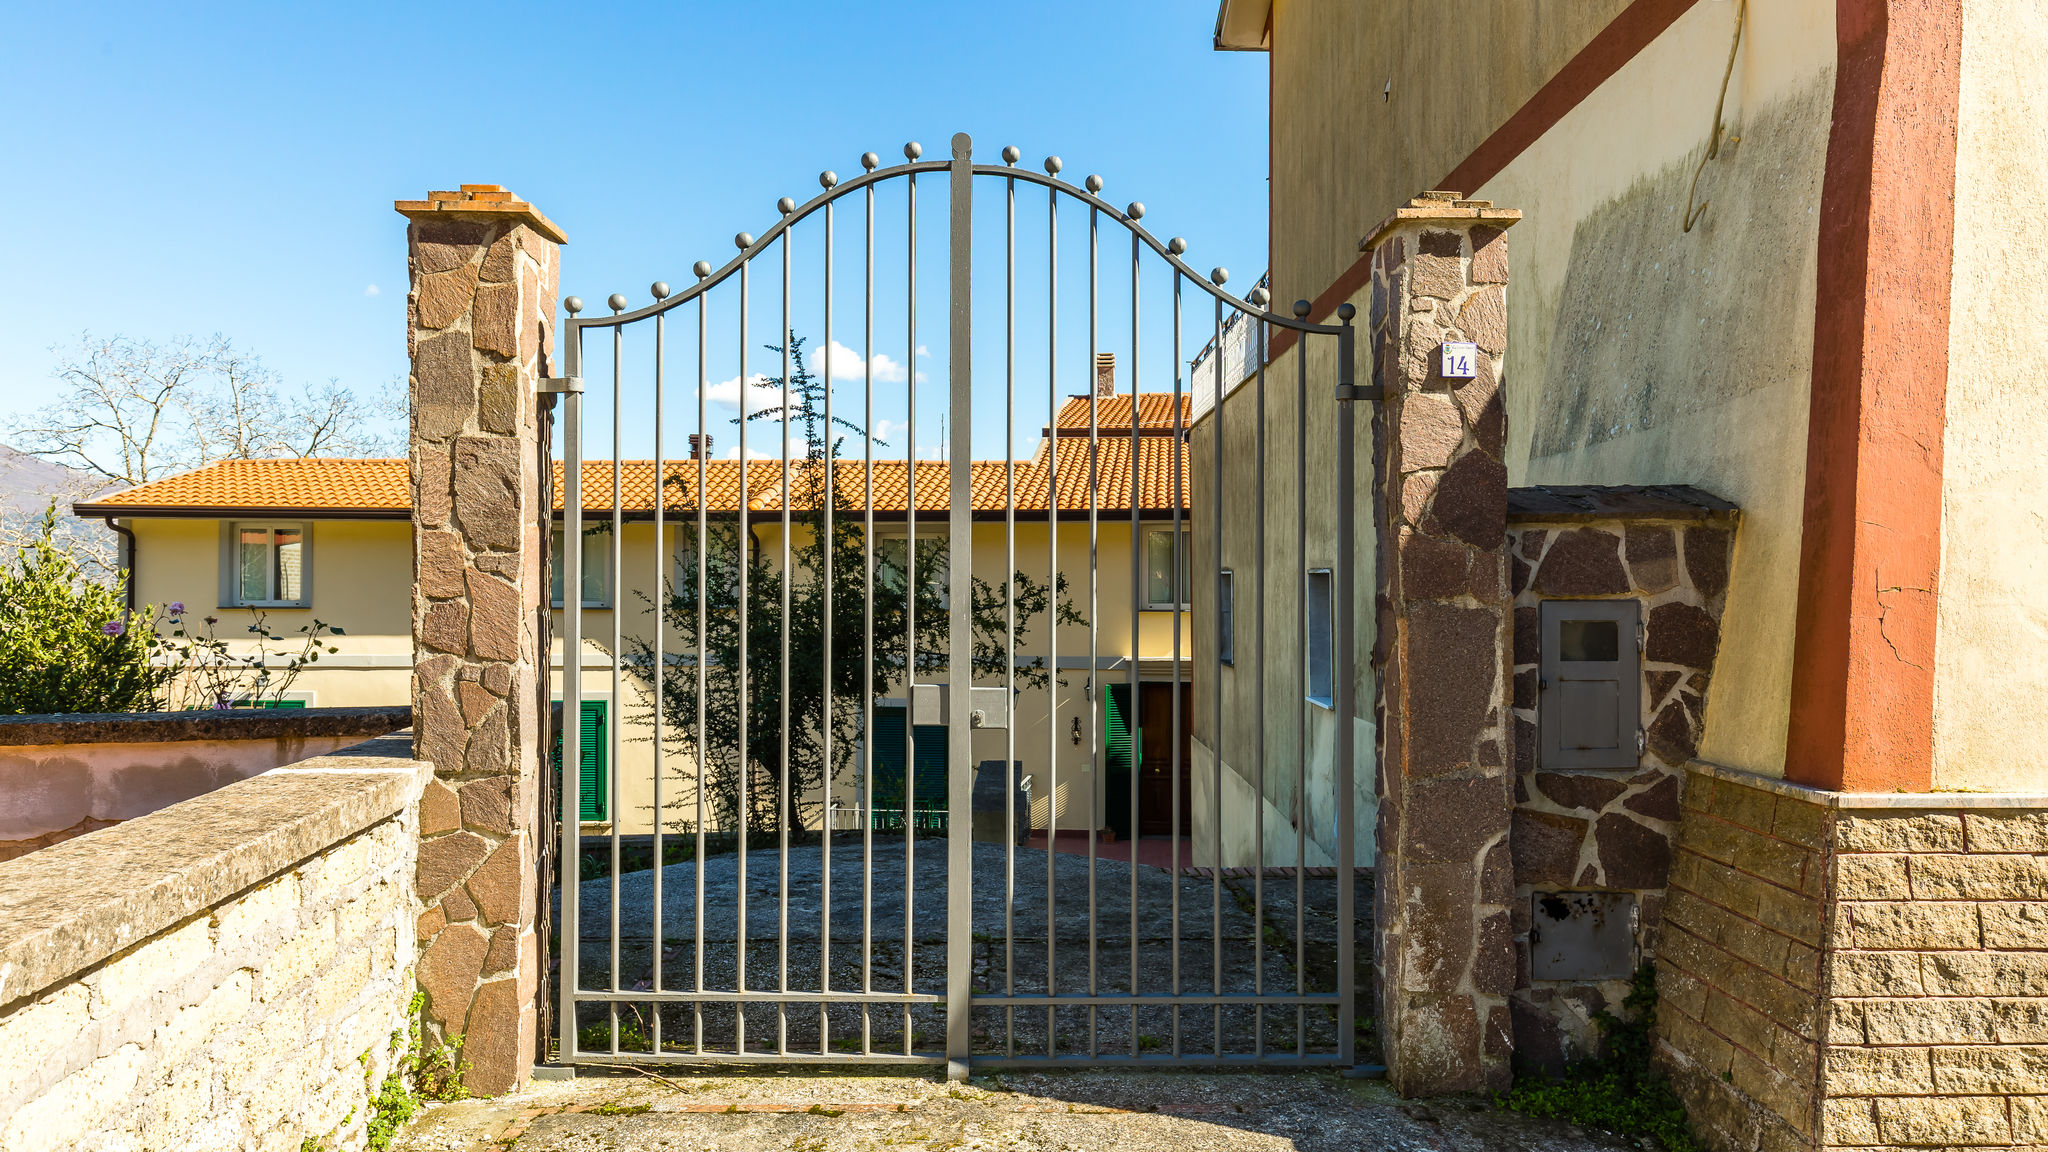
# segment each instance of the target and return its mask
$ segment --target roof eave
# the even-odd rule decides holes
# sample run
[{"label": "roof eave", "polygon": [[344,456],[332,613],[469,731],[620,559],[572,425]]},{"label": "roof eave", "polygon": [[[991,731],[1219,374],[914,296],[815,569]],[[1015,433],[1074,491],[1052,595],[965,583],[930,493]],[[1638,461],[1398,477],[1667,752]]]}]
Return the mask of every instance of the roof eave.
[{"label": "roof eave", "polygon": [[73,515],[85,518],[123,517],[128,518],[175,518],[192,519],[265,518],[308,520],[350,520],[409,521],[413,515],[409,508],[387,509],[343,509],[263,506],[198,505],[180,506],[154,505],[126,505],[80,502],[72,506]]},{"label": "roof eave", "polygon": [[1219,0],[1214,36],[1214,49],[1220,51],[1270,51],[1270,30],[1271,0]]}]

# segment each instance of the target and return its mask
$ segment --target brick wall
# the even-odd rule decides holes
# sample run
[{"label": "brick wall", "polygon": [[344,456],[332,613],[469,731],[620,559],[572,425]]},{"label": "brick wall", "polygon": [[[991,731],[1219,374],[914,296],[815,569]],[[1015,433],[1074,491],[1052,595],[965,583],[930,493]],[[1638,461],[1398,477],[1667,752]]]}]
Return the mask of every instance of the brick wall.
[{"label": "brick wall", "polygon": [[1690,774],[1659,952],[1661,1053],[1705,1141],[1714,1149],[2037,1146],[2048,1143],[2048,798],[1947,794],[1864,795],[1822,792],[1703,766]]},{"label": "brick wall", "polygon": [[403,1029],[411,996],[417,799],[425,768],[407,760],[333,757],[259,777],[0,866],[0,921],[10,926],[0,959],[0,1147],[16,1152],[83,1147],[298,1149],[309,1136],[335,1149],[362,1147],[370,1093],[392,1066],[394,1030]]}]

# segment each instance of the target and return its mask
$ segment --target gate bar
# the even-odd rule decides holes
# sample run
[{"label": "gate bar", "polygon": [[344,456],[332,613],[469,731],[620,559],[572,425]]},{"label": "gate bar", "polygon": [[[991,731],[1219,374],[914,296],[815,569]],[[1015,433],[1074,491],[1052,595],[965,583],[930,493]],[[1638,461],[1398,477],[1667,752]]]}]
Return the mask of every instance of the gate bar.
[{"label": "gate bar", "polygon": [[950,814],[948,819],[947,1072],[949,1080],[966,1081],[972,1046],[969,1005],[973,964],[972,902],[972,734],[969,723],[974,668],[970,613],[972,598],[972,205],[973,176],[970,135],[960,132],[953,137],[950,177],[949,440],[949,493],[948,568],[951,600],[949,617],[948,785]]},{"label": "gate bar", "polygon": [[[580,610],[582,571],[581,433],[583,397],[581,391],[564,394],[564,541],[562,561],[564,576],[562,771],[560,830],[562,848],[557,862],[561,909],[558,937],[561,955],[558,982],[558,1058],[566,1062],[577,1056],[577,1015],[581,951],[580,903],[581,717],[581,665],[582,625]],[[573,295],[563,301],[568,317],[563,326],[564,376],[581,375],[582,331],[575,318],[583,303]]]}]

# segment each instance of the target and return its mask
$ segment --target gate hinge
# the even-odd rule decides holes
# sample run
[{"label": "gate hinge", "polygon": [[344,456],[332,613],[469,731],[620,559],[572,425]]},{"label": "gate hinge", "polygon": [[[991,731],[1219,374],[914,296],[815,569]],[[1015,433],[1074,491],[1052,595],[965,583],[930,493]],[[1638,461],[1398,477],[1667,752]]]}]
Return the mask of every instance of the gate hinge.
[{"label": "gate hinge", "polygon": [[1335,390],[1335,399],[1339,401],[1368,401],[1377,402],[1383,398],[1383,391],[1379,386],[1367,385],[1338,385]]},{"label": "gate hinge", "polygon": [[545,377],[540,380],[538,392],[544,394],[584,393],[583,377],[577,376],[567,376],[565,377]]}]

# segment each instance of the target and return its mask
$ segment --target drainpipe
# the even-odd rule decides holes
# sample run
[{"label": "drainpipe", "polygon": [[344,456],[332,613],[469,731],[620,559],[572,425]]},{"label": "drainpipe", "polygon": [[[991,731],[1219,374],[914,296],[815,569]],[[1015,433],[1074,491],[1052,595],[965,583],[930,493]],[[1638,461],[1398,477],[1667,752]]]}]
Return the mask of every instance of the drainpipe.
[{"label": "drainpipe", "polygon": [[110,529],[125,539],[127,562],[124,566],[128,576],[125,585],[125,607],[131,614],[136,608],[137,541],[132,529],[121,527],[111,515],[102,519]]}]

